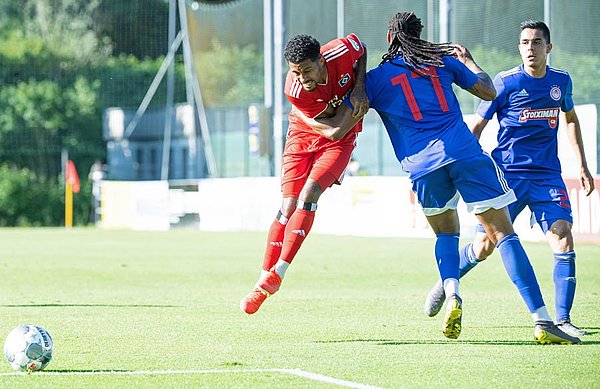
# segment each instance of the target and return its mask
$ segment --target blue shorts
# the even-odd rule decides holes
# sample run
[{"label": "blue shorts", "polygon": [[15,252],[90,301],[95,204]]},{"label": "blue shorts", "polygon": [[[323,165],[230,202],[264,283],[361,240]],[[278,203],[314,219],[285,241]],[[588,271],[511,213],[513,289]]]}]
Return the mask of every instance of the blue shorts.
[{"label": "blue shorts", "polygon": [[[513,222],[527,205],[532,213],[532,220],[531,225],[538,224],[544,233],[548,231],[554,222],[558,220],[565,220],[572,224],[573,221],[572,212],[567,189],[562,179],[560,176],[548,179],[508,179],[508,184],[515,192],[517,201],[509,205],[508,209]],[[483,228],[479,225],[477,230],[483,232]]]},{"label": "blue shorts", "polygon": [[515,195],[506,182],[502,173],[490,156],[484,153],[472,158],[456,161],[435,170],[414,180],[412,189],[416,194],[426,216],[432,216],[440,214],[450,209],[456,209],[460,194],[467,205],[469,212],[480,214],[491,208],[500,209],[515,201]]}]

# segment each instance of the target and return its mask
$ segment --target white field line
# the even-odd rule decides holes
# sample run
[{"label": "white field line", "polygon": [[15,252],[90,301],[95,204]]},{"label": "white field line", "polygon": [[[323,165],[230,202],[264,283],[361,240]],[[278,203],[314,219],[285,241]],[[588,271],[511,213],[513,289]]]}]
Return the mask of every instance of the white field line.
[{"label": "white field line", "polygon": [[[113,371],[109,370],[89,371],[64,371],[66,372],[55,371],[43,372],[45,371],[30,373],[33,375],[38,376],[85,376],[108,375],[159,375],[182,374],[209,374],[232,373],[279,373],[297,376],[316,381],[338,385],[338,386],[365,389],[378,389],[378,387],[340,379],[298,369],[209,369],[207,370],[149,370],[127,371]],[[0,376],[12,376],[27,375],[27,373],[21,372],[12,372],[10,373],[0,373]]]}]

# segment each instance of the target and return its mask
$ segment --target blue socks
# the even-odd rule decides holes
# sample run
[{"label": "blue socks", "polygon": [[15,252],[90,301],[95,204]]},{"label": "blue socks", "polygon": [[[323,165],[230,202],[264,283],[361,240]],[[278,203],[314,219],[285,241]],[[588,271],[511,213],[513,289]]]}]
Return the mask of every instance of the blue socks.
[{"label": "blue socks", "polygon": [[536,277],[530,262],[516,234],[511,234],[501,239],[496,246],[498,249],[508,275],[519,291],[528,308],[530,313],[534,313],[537,309],[545,305],[541,293]]},{"label": "blue socks", "polygon": [[570,320],[570,311],[573,304],[576,286],[575,267],[575,252],[572,250],[565,253],[555,253],[554,258],[555,262],[553,276],[555,287],[556,318],[558,322],[566,320]]},{"label": "blue socks", "polygon": [[442,281],[443,281],[449,278],[459,279],[459,255],[458,251],[459,247],[459,234],[438,234],[435,245],[435,258]]}]

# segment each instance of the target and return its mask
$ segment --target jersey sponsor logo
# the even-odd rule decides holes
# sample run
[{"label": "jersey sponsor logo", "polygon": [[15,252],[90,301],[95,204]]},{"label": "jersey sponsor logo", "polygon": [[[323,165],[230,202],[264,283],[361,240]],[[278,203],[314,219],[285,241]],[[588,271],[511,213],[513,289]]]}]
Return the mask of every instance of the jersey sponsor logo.
[{"label": "jersey sponsor logo", "polygon": [[524,88],[515,96],[520,97],[528,97],[529,95],[527,91]]},{"label": "jersey sponsor logo", "polygon": [[556,128],[558,122],[559,108],[541,109],[536,109],[526,108],[521,111],[519,118],[519,122],[526,122],[530,120],[547,120],[551,128]]},{"label": "jersey sponsor logo", "polygon": [[336,94],[328,103],[331,107],[336,108],[342,104],[343,100],[344,99],[340,99]]},{"label": "jersey sponsor logo", "polygon": [[359,43],[357,43],[354,39],[349,37],[348,40],[352,46],[356,51],[360,51],[360,47]]},{"label": "jersey sponsor logo", "polygon": [[343,75],[342,76],[339,80],[338,83],[339,84],[341,88],[342,87],[347,84],[350,79],[350,75],[347,73]]},{"label": "jersey sponsor logo", "polygon": [[550,97],[555,101],[559,101],[561,97],[561,91],[559,87],[557,86],[553,86],[550,91]]},{"label": "jersey sponsor logo", "polygon": [[333,97],[328,103],[332,108],[336,108],[340,106],[343,102],[343,101],[349,93],[351,91],[348,91],[345,95],[340,98],[337,94],[333,96]]}]

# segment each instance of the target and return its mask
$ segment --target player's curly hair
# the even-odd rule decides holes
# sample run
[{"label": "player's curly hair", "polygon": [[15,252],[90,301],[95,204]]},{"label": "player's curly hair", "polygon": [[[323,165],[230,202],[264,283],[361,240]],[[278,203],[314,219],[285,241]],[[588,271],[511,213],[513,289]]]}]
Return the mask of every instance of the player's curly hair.
[{"label": "player's curly hair", "polygon": [[314,37],[304,34],[299,34],[290,39],[286,44],[283,55],[286,61],[290,63],[297,64],[308,59],[315,62],[320,56],[320,51],[321,45]]},{"label": "player's curly hair", "polygon": [[540,30],[545,39],[547,44],[551,43],[550,38],[550,31],[548,27],[543,21],[533,20],[526,20],[521,23],[520,28],[522,32],[525,29],[533,29]]},{"label": "player's curly hair", "polygon": [[400,54],[405,63],[415,69],[418,74],[425,75],[420,69],[425,65],[431,65],[441,67],[445,66],[441,57],[454,54],[454,47],[449,43],[433,43],[420,39],[423,26],[420,19],[413,12],[399,12],[390,19],[388,29],[392,41],[388,49],[387,53],[382,56],[381,64],[391,60]]}]

